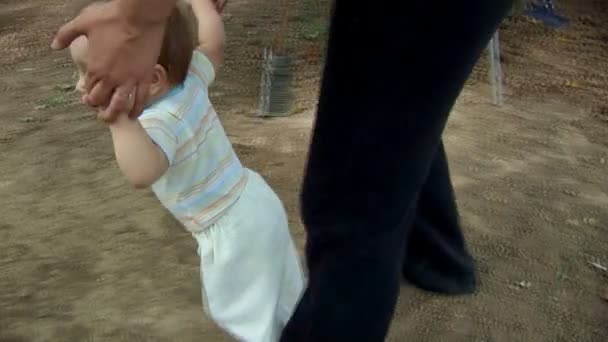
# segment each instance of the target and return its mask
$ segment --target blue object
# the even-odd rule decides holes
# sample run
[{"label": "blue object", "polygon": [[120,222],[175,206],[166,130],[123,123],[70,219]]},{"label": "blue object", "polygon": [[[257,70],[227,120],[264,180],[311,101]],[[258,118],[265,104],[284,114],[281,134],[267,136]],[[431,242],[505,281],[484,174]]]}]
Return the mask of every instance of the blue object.
[{"label": "blue object", "polygon": [[529,3],[524,11],[524,14],[533,19],[539,20],[544,24],[553,28],[559,28],[568,24],[568,20],[561,16],[556,13],[553,1],[549,0],[544,0],[540,3]]}]

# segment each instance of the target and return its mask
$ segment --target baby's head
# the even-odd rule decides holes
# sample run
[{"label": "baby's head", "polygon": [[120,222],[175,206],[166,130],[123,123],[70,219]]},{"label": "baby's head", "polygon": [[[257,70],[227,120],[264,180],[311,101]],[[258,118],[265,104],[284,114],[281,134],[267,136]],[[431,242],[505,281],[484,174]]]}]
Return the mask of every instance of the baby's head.
[{"label": "baby's head", "polygon": [[[154,67],[154,71],[148,97],[148,102],[162,96],[172,88],[184,82],[188,72],[192,57],[194,46],[194,34],[191,28],[191,23],[183,6],[176,6],[168,20],[162,44],[161,52],[156,66]],[[70,46],[70,53],[78,71],[79,77],[75,88],[82,94],[86,94],[84,79],[87,71],[88,51],[88,39],[84,36],[79,36]]]}]

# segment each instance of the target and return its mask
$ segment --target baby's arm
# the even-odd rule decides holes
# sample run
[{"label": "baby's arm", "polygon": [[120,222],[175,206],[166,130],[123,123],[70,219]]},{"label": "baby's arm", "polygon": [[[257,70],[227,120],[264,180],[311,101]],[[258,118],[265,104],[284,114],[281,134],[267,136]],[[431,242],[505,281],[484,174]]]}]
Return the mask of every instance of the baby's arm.
[{"label": "baby's arm", "polygon": [[132,120],[126,115],[120,115],[113,123],[109,125],[113,142],[116,160],[121,170],[133,186],[137,188],[146,188],[150,186],[160,178],[167,170],[169,166],[168,160],[162,149],[153,142],[138,120]]},{"label": "baby's arm", "polygon": [[224,55],[225,34],[223,21],[220,13],[218,13],[215,1],[211,0],[190,0],[191,5],[198,24],[198,49],[206,55],[213,65],[215,70],[218,70],[223,61]]}]

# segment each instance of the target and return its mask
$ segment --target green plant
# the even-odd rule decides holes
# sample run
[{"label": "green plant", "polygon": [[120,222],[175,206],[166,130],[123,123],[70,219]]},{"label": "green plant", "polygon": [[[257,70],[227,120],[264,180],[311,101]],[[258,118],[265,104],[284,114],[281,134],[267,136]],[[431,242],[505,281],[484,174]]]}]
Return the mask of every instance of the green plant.
[{"label": "green plant", "polygon": [[317,40],[324,37],[327,33],[328,30],[326,21],[320,18],[315,18],[311,20],[306,22],[305,22],[302,28],[301,34],[304,39],[311,41]]}]

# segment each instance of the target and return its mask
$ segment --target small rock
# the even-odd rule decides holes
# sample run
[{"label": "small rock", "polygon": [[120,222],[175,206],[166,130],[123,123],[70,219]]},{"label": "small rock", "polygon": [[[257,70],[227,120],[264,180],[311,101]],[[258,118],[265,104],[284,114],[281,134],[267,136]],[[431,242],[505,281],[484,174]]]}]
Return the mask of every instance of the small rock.
[{"label": "small rock", "polygon": [[530,282],[526,281],[518,281],[520,282],[516,282],[515,285],[517,288],[524,289],[528,289],[530,288],[532,284]]},{"label": "small rock", "polygon": [[589,262],[589,264],[598,270],[605,272],[608,272],[608,267],[605,266],[599,263],[595,262]]},{"label": "small rock", "polygon": [[594,218],[585,217],[584,219],[583,217],[583,222],[588,225],[596,225],[598,222],[598,220]]},{"label": "small rock", "polygon": [[606,159],[604,158],[600,158],[600,162],[603,166],[606,162]]},{"label": "small rock", "polygon": [[574,219],[567,219],[566,222],[566,224],[575,226],[579,226],[580,224],[578,220]]},{"label": "small rock", "polygon": [[575,81],[567,81],[566,84],[566,86],[575,88],[579,86],[578,85]]}]

